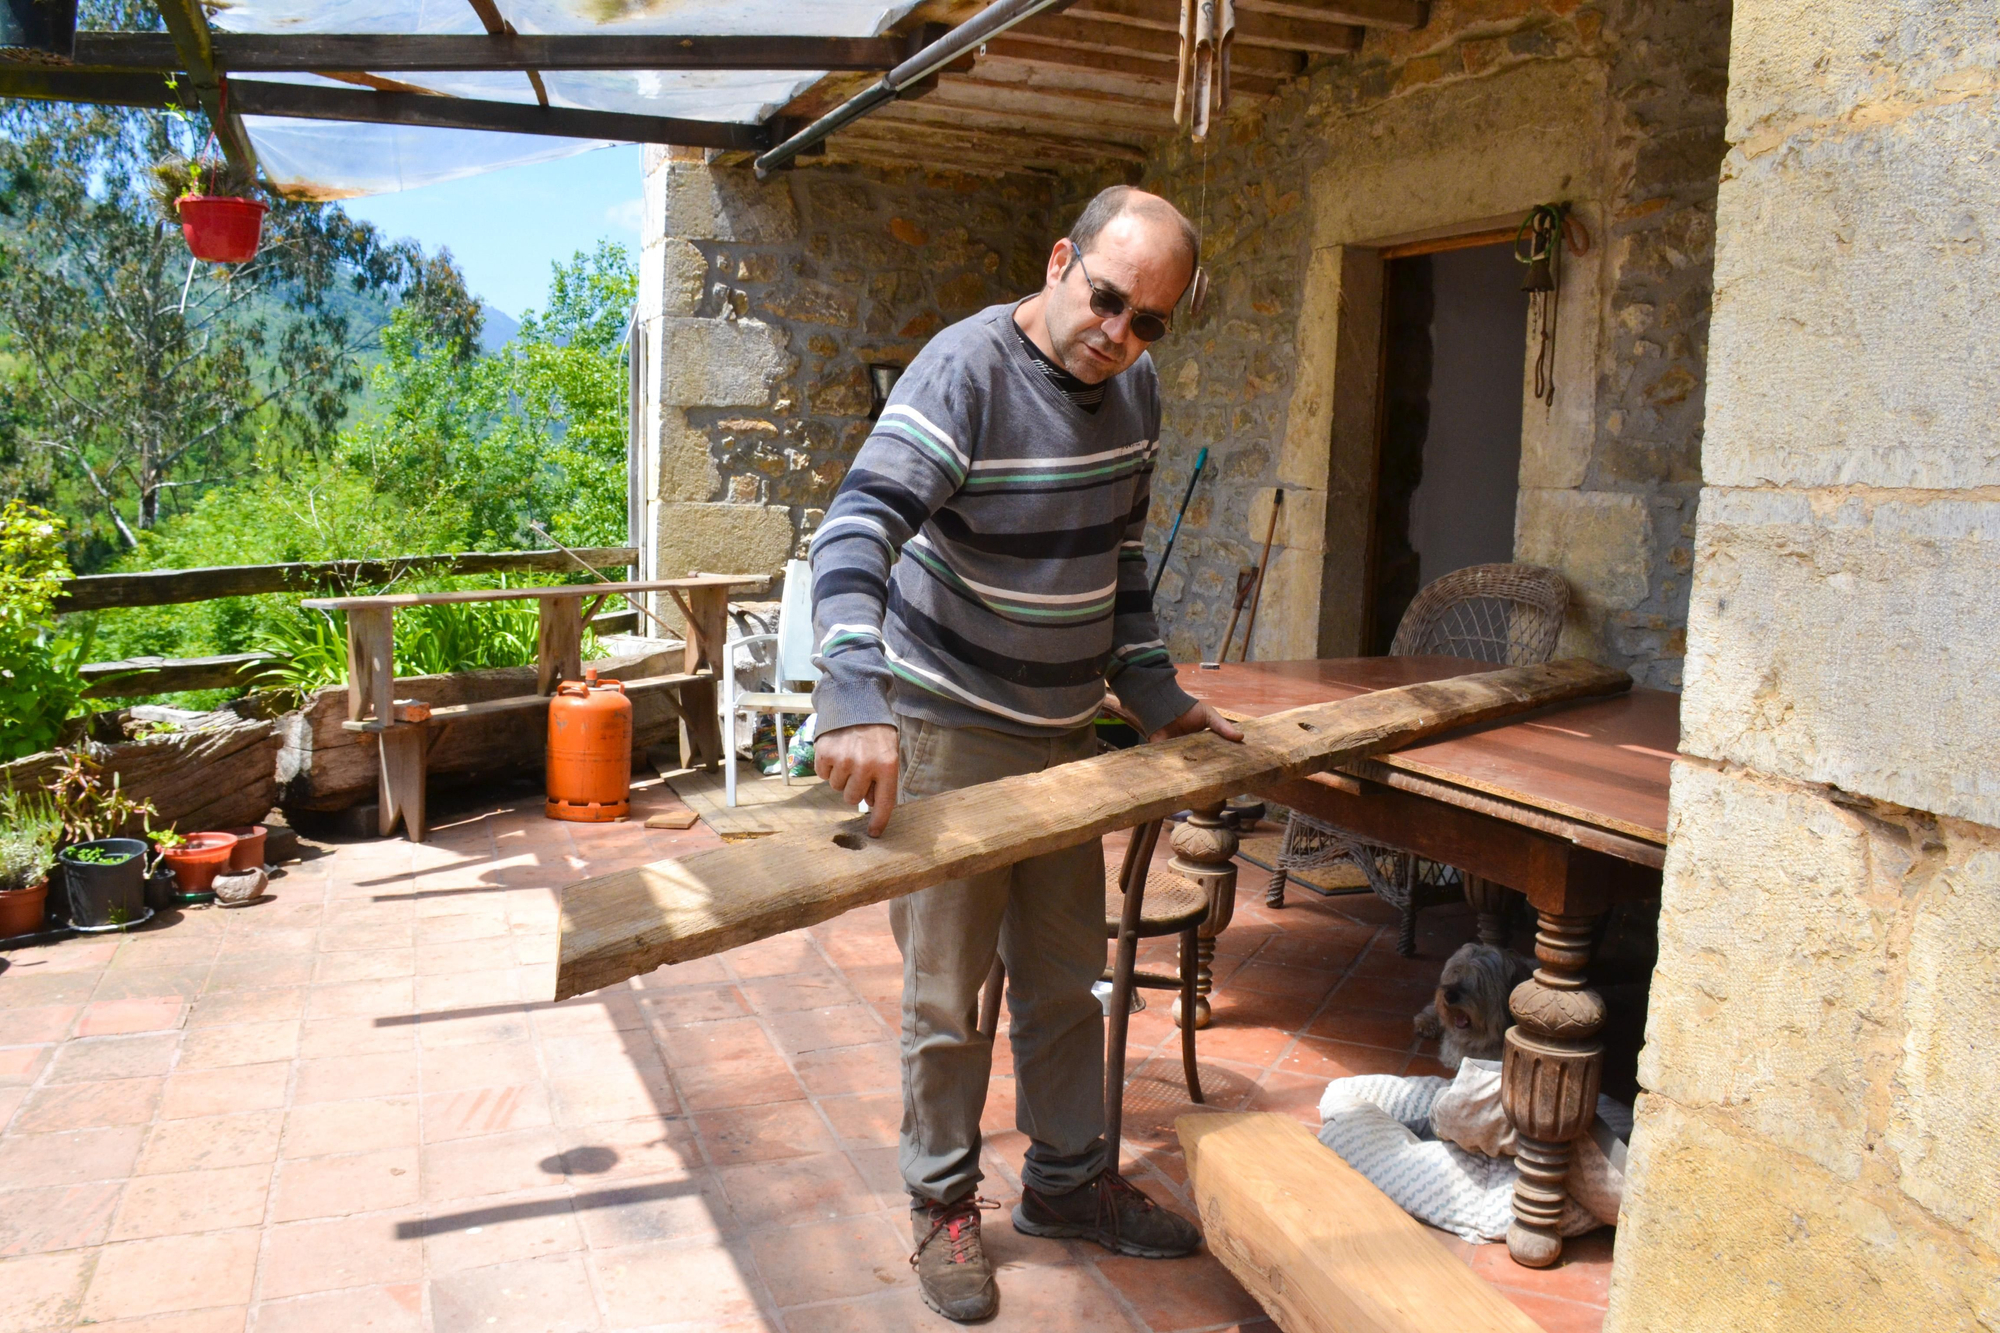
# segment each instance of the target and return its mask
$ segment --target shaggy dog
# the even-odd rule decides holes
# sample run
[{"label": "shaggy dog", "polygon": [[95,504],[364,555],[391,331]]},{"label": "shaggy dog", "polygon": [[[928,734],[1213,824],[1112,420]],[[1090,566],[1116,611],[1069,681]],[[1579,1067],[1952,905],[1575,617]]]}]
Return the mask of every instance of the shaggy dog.
[{"label": "shaggy dog", "polygon": [[1415,1016],[1413,1023],[1418,1035],[1440,1040],[1439,1062],[1455,1071],[1466,1058],[1497,1060],[1502,1056],[1504,1034],[1509,1024],[1508,998],[1513,989],[1530,975],[1535,965],[1530,959],[1487,945],[1469,942],[1458,949],[1445,963],[1432,1004]]}]

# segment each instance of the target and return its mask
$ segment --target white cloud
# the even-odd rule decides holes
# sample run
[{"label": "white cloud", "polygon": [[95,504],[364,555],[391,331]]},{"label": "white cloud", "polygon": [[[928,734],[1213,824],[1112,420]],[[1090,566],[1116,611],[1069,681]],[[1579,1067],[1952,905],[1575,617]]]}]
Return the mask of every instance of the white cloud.
[{"label": "white cloud", "polygon": [[642,228],[644,220],[644,202],[642,197],[634,197],[607,208],[604,215],[607,223],[631,234],[637,234]]}]

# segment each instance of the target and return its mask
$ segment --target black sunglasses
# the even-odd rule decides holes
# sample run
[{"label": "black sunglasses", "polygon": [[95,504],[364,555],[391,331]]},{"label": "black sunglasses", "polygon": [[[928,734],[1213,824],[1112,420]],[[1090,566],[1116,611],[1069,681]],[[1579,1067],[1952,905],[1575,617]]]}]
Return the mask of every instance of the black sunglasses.
[{"label": "black sunglasses", "polygon": [[[1090,293],[1089,304],[1093,313],[1102,319],[1112,319],[1128,310],[1128,301],[1115,291],[1100,287],[1090,278],[1080,248],[1072,241],[1073,257],[1083,276]],[[1147,343],[1157,342],[1166,336],[1170,328],[1167,318],[1154,313],[1134,310],[1130,322],[1130,328],[1135,336]]]}]

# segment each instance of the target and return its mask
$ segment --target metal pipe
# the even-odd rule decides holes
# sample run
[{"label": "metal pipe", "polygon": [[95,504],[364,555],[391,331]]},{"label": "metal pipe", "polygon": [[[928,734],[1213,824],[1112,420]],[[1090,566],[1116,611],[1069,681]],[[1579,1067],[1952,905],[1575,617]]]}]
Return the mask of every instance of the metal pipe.
[{"label": "metal pipe", "polygon": [[756,177],[763,179],[795,158],[799,153],[897,97],[905,89],[935,73],[988,40],[1045,11],[1067,5],[1073,0],[999,0],[892,69],[879,81],[755,159]]}]

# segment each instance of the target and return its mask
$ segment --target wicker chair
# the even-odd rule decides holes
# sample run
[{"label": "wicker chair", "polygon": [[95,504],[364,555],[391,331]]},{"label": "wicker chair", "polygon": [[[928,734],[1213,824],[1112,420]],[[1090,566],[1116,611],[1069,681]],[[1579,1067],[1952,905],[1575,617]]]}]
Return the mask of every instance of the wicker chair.
[{"label": "wicker chair", "polygon": [[[1564,621],[1569,593],[1563,577],[1554,570],[1522,564],[1486,564],[1450,572],[1421,589],[1404,614],[1390,648],[1390,655],[1432,655],[1462,657],[1499,665],[1527,665],[1545,662],[1553,655]],[[1398,954],[1414,956],[1418,910],[1457,900],[1466,894],[1465,877],[1457,869],[1388,848],[1361,843],[1336,827],[1293,812],[1267,891],[1267,906],[1282,907],[1289,873],[1345,862],[1358,866],[1377,895],[1401,912]],[[1494,932],[1482,913],[1482,938]]]}]

